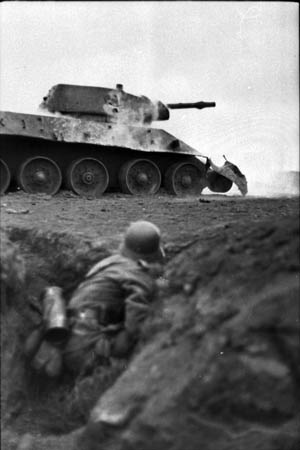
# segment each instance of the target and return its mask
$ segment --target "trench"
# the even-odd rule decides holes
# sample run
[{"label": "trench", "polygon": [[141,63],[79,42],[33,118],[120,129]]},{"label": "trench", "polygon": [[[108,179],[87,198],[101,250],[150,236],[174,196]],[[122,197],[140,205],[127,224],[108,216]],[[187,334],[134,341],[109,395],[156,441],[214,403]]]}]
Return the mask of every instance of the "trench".
[{"label": "trench", "polygon": [[[24,341],[42,320],[41,307],[41,293],[46,286],[60,286],[63,290],[64,297],[67,302],[72,293],[92,265],[110,254],[111,250],[102,243],[97,243],[64,233],[41,232],[34,229],[11,228],[2,233],[1,246],[1,278],[2,282],[1,297],[1,355],[2,359],[1,376],[1,393],[2,429],[14,436],[29,433],[33,435],[61,435],[72,431],[85,424],[96,401],[116,380],[126,368],[127,360],[123,359],[110,361],[105,365],[97,367],[93,373],[81,378],[76,378],[65,370],[56,378],[50,378],[38,373],[32,368],[30,360],[24,355]],[[14,448],[7,444],[6,449]]]},{"label": "trench", "polygon": [[[167,261],[166,274],[170,284],[167,294],[158,298],[154,317],[147,322],[148,341],[142,341],[130,361],[118,360],[81,379],[73,379],[66,371],[57,379],[44,378],[34,372],[24,353],[24,340],[40,320],[40,293],[45,286],[56,285],[62,287],[67,301],[88,269],[97,261],[107,256],[113,249],[102,242],[94,242],[79,235],[13,227],[5,229],[1,235],[1,377],[2,447],[6,450],[68,450],[75,448],[72,440],[87,422],[91,410],[99,397],[118,408],[131,402],[134,390],[136,405],[142,409],[128,426],[113,431],[101,440],[101,448],[139,449],[186,448],[194,450],[201,441],[205,448],[224,449],[223,437],[227,449],[293,449],[299,447],[297,402],[299,398],[299,372],[295,369],[298,358],[298,326],[295,322],[299,285],[299,253],[298,220],[296,216],[281,218],[275,228],[273,220],[245,222],[238,226],[228,225],[205,231],[201,235],[170,242],[166,245]],[[19,446],[18,440],[28,432],[35,440],[33,447]],[[90,430],[91,445],[79,446],[80,450],[99,449],[99,435],[93,436]],[[214,423],[214,433],[203,431],[202,424]],[[258,434],[249,443],[249,435],[258,429]],[[136,370],[127,371],[128,364]],[[166,435],[173,437],[167,443]]]},{"label": "trench", "polygon": [[[24,354],[24,344],[28,336],[42,321],[41,294],[46,286],[58,286],[62,288],[64,297],[67,303],[73,292],[91,266],[112,253],[112,249],[102,241],[93,241],[77,235],[14,227],[1,230],[1,381],[1,394],[2,430],[13,436],[28,433],[35,435],[61,435],[72,432],[86,423],[93,407],[101,395],[114,384],[116,380],[127,368],[128,359],[114,359],[105,365],[97,367],[93,373],[81,378],[76,378],[65,370],[58,378],[50,378],[36,372],[33,368],[30,359]],[[169,246],[166,250],[166,258],[168,262],[189,245],[192,241],[182,246]],[[9,442],[5,449],[10,450]]]}]

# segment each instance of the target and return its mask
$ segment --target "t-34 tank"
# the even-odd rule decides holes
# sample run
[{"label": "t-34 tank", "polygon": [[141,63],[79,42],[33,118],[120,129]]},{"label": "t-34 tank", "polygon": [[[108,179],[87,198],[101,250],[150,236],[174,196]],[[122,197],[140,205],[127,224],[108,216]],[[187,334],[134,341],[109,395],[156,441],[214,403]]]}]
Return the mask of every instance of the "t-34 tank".
[{"label": "t-34 tank", "polygon": [[0,113],[1,173],[1,194],[17,186],[29,193],[43,193],[54,195],[62,186],[82,196],[91,197],[99,197],[106,191],[120,191],[127,194],[155,194],[162,185],[171,194],[180,196],[197,195],[206,187],[215,192],[228,192],[233,182],[210,169],[198,158],[200,154],[194,149],[172,135],[161,129],[150,127],[152,121],[169,119],[169,109],[214,107],[215,103],[202,102],[164,105],[160,102],[153,102],[143,96],[139,97],[124,92],[123,86],[118,84],[114,90],[108,88],[58,84],[50,89],[48,94],[43,100],[41,113],[32,115],[5,111]]}]

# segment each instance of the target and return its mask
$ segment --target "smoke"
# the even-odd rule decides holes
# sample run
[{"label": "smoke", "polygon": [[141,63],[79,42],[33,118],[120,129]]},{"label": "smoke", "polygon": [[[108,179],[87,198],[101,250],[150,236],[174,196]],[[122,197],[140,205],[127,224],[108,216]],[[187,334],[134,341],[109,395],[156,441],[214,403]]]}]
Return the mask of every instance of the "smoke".
[{"label": "smoke", "polygon": [[299,171],[279,171],[272,173],[268,174],[262,179],[252,176],[248,180],[249,194],[254,196],[275,197],[299,196]]},{"label": "smoke", "polygon": [[[248,196],[269,197],[286,197],[299,196],[299,185],[300,181],[299,170],[288,170],[275,168],[270,165],[265,165],[259,170],[257,170],[257,166],[249,166],[243,171],[247,179]],[[219,165],[214,164],[211,160],[211,167],[217,172],[226,177],[226,170],[223,170],[225,166],[219,163],[222,162],[218,159]],[[231,196],[241,195],[238,185],[234,183],[231,189],[226,195]],[[207,188],[203,193],[206,194],[210,194],[210,192]],[[239,165],[239,169],[241,169],[243,165]],[[232,177],[228,176],[228,178],[234,180]],[[205,163],[201,158],[198,159]],[[237,161],[230,161],[235,163]]]},{"label": "smoke", "polygon": [[30,114],[35,114],[44,116],[59,117],[65,117],[67,116],[59,112],[53,112],[49,111],[46,109],[41,105],[36,109],[36,111]]},{"label": "smoke", "polygon": [[[272,198],[279,197],[288,197],[299,196],[299,171],[279,171],[267,174],[262,178],[256,173],[248,173],[247,178],[248,192],[247,196],[264,197]],[[226,195],[231,196],[242,195],[234,184],[231,189]]]},{"label": "smoke", "polygon": [[[267,166],[264,173],[247,168],[243,171],[246,177],[248,192],[247,196],[272,197],[282,197],[299,196],[300,191],[299,184],[300,183],[299,170],[273,170],[271,167],[269,171]],[[241,195],[237,186],[233,184],[232,188],[230,190],[226,195],[232,196]]]}]

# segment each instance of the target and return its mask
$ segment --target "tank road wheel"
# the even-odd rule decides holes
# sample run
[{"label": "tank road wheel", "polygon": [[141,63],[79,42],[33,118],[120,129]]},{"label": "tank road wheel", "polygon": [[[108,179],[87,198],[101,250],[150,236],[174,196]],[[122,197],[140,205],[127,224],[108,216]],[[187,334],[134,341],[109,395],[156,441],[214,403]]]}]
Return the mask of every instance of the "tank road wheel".
[{"label": "tank road wheel", "polygon": [[8,167],[6,163],[1,159],[0,160],[0,195],[4,194],[8,188],[11,180],[11,175]]},{"label": "tank road wheel", "polygon": [[20,186],[25,192],[34,194],[39,193],[45,193],[51,195],[55,195],[61,186],[62,178],[60,169],[56,163],[51,159],[46,157],[39,156],[37,157],[29,158],[21,165],[18,176],[18,182]]},{"label": "tank road wheel", "polygon": [[83,158],[73,162],[69,168],[68,173],[68,184],[74,192],[81,196],[99,198],[107,188],[109,181],[109,174],[104,164],[95,158]]},{"label": "tank road wheel", "polygon": [[200,195],[204,187],[202,179],[201,180],[202,175],[201,171],[196,164],[189,162],[184,162],[180,163],[176,163],[169,167],[165,175],[165,184],[166,190],[170,193],[174,195],[181,196],[195,196]]},{"label": "tank road wheel", "polygon": [[121,188],[124,193],[135,195],[151,194],[155,194],[159,190],[161,183],[161,174],[159,169],[156,164],[149,160],[143,159],[138,159],[129,161],[121,167],[119,175],[119,181]]}]

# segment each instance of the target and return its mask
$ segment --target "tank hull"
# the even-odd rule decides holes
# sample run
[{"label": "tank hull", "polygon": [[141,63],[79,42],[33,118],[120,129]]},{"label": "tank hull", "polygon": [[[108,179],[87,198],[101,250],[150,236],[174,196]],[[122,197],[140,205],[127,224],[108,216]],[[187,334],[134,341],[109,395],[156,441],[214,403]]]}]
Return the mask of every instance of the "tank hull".
[{"label": "tank hull", "polygon": [[78,143],[85,144],[92,144],[100,146],[112,146],[147,152],[168,152],[199,156],[198,152],[194,149],[165,131],[160,129],[138,126],[131,126],[123,124],[117,124],[98,122],[94,120],[75,118],[26,114],[22,114],[11,112],[0,112],[0,135],[21,136],[48,140],[56,142]]},{"label": "tank hull", "polygon": [[[9,169],[11,181],[9,187],[18,186],[28,192],[38,192],[44,181],[45,175],[37,164],[41,162],[47,165],[51,164],[49,171],[57,180],[57,188],[48,188],[43,191],[54,195],[61,187],[70,187],[80,195],[101,195],[107,190],[128,192],[133,194],[156,193],[159,187],[165,185],[165,175],[170,165],[186,163],[185,172],[176,172],[177,179],[182,173],[185,185],[197,182],[197,189],[192,191],[187,188],[173,188],[172,193],[176,195],[198,193],[207,185],[205,165],[197,158],[199,152],[163,130],[147,127],[98,122],[94,120],[61,116],[23,114],[6,111],[0,113],[0,158]],[[93,183],[97,177],[105,177],[100,190],[89,189],[88,185]],[[135,163],[124,173],[121,169],[131,161]],[[145,172],[144,176],[135,175],[140,170]],[[156,187],[147,189],[150,183],[156,183]],[[73,181],[79,184],[79,189],[74,188]],[[89,168],[81,169],[84,164]],[[34,184],[30,179],[35,176]],[[195,176],[193,166],[197,172]],[[61,172],[57,178],[57,171]],[[75,180],[80,176],[80,180]]]}]

